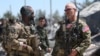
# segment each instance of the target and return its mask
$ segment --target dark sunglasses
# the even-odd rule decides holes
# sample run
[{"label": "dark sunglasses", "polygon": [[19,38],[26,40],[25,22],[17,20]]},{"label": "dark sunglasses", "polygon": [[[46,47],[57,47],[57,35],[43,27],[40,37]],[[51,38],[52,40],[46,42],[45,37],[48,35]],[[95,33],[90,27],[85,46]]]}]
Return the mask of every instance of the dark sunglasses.
[{"label": "dark sunglasses", "polygon": [[65,11],[69,11],[75,8],[69,8],[64,10]]}]

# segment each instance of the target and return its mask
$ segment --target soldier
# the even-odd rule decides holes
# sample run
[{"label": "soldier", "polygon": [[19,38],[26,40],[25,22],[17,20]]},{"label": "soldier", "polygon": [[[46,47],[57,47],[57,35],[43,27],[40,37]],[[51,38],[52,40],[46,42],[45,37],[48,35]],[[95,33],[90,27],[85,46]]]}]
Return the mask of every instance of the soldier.
[{"label": "soldier", "polygon": [[2,35],[3,39],[3,45],[2,43],[3,47],[7,53],[7,56],[30,56],[31,55],[33,51],[31,47],[32,46],[30,46],[26,44],[24,44],[17,39],[21,38],[20,34],[24,32],[23,29],[20,24],[19,24],[14,20],[16,19],[9,19],[9,21],[7,22],[5,27],[4,27]]},{"label": "soldier", "polygon": [[[39,46],[39,42],[40,44],[38,37],[37,38],[37,33],[35,28],[34,19],[34,12],[31,6],[23,6],[20,11],[20,12],[22,16],[22,25],[24,29],[25,33],[26,34],[22,36],[27,39],[27,45],[31,46],[33,50],[34,55],[31,56],[38,56],[42,55],[38,52],[40,52]],[[21,35],[22,35],[22,34],[21,33]]]},{"label": "soldier", "polygon": [[7,53],[7,56],[39,56],[38,52],[39,52],[38,44],[39,46],[38,42],[39,43],[37,40],[35,33],[35,28],[33,24],[34,23],[33,18],[34,20],[34,13],[32,7],[28,6],[23,6],[20,11],[22,16],[22,23],[17,23],[17,22],[13,20],[9,20],[9,25],[8,22],[5,28],[6,31],[4,31],[4,35],[3,36],[7,38],[4,38],[3,46]]},{"label": "soldier", "polygon": [[46,17],[40,17],[38,21],[39,21],[39,23],[36,28],[39,36],[40,36],[40,43],[41,41],[40,46],[42,48],[43,54],[42,56],[44,56],[44,55],[48,50],[48,52],[52,49],[50,48],[49,47],[49,43],[47,35],[47,31],[46,26],[47,26],[47,22],[45,18]]},{"label": "soldier", "polygon": [[65,6],[65,10],[63,11],[65,11],[65,15],[67,16],[64,21],[65,22],[60,22],[60,26],[61,25],[59,29],[57,30],[55,38],[55,44],[52,54],[52,56],[83,56],[83,52],[88,48],[91,42],[90,37],[91,37],[91,33],[89,28],[87,24],[84,22],[80,20],[78,20],[78,18],[76,14],[77,12],[76,6],[72,3],[70,3]]}]

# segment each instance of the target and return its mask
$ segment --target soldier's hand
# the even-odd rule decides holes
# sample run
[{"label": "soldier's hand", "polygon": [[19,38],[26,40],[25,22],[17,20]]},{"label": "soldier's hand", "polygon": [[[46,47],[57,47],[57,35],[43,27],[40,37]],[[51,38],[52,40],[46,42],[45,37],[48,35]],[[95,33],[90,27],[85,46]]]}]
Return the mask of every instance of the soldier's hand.
[{"label": "soldier's hand", "polygon": [[69,24],[65,27],[68,29],[72,28],[72,24]]},{"label": "soldier's hand", "polygon": [[72,49],[72,51],[69,56],[76,56],[77,54],[78,53],[76,49]]},{"label": "soldier's hand", "polygon": [[27,45],[22,42],[20,42],[20,46],[23,46],[23,48],[27,48]]},{"label": "soldier's hand", "polygon": [[49,52],[50,53],[52,49],[53,48],[47,48],[47,50],[46,48],[47,52]]}]

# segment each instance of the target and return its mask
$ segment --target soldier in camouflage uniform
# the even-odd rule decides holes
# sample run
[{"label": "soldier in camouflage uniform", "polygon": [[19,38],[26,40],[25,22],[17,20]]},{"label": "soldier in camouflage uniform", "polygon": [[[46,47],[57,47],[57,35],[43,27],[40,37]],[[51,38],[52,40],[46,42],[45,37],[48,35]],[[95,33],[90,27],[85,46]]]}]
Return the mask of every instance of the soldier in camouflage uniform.
[{"label": "soldier in camouflage uniform", "polygon": [[35,30],[35,26],[34,28],[33,23],[35,21],[32,21],[34,17],[34,13],[31,7],[29,6],[23,6],[20,11],[22,16],[22,23],[18,23],[14,21],[10,20],[8,25],[8,22],[5,28],[5,32],[4,30],[3,37],[4,37],[3,40],[4,38],[3,46],[7,53],[7,56],[40,56],[38,52],[39,52],[38,44],[40,42],[36,40],[38,40],[38,38],[36,38]]},{"label": "soldier in camouflage uniform", "polygon": [[21,34],[24,32],[23,29],[20,24],[19,24],[13,19],[9,19],[9,20],[3,30],[2,36],[3,38],[3,45],[2,43],[3,47],[7,53],[7,56],[30,56],[33,52],[32,48],[30,48],[32,47],[26,44],[21,44],[23,43],[18,40],[18,39],[22,38],[21,37],[20,33]]},{"label": "soldier in camouflage uniform", "polygon": [[[59,29],[57,30],[55,38],[55,44],[52,54],[52,56],[83,56],[83,52],[88,48],[91,42],[90,37],[91,37],[91,33],[89,28],[87,24],[84,22],[80,20],[79,21],[77,25],[76,24],[78,17],[76,15],[77,10],[75,5],[72,3],[70,3],[66,5],[65,8],[65,14],[67,17],[67,19],[66,17],[64,21],[66,22],[60,22],[61,25]],[[78,36],[77,34],[78,31]],[[78,26],[78,30],[77,28]],[[65,41],[66,39],[66,43]]]},{"label": "soldier in camouflage uniform", "polygon": [[40,43],[41,41],[40,45],[41,49],[43,55],[41,56],[45,56],[44,55],[46,52],[51,50],[51,48],[49,48],[49,43],[47,35],[47,29],[46,28],[47,22],[45,18],[46,17],[40,17],[38,21],[39,21],[39,23],[36,28],[39,36],[40,36]]},{"label": "soldier in camouflage uniform", "polygon": [[32,8],[33,7],[27,6],[23,6],[20,11],[20,12],[22,16],[22,27],[24,28],[25,34],[24,36],[23,34],[24,38],[27,38],[27,45],[31,46],[33,50],[33,54],[35,54],[31,56],[40,56],[41,55],[39,47],[39,42],[40,44],[39,39],[37,35],[37,33],[35,28],[34,19],[34,12]]}]

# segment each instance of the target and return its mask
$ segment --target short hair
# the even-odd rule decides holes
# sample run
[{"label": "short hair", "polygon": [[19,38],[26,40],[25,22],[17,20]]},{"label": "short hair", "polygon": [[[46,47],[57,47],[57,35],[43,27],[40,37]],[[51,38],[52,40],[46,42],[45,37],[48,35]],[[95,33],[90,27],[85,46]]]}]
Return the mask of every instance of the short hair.
[{"label": "short hair", "polygon": [[78,10],[74,3],[69,3],[65,5],[65,10],[64,11],[69,8],[72,8],[76,10],[76,15],[75,13],[76,17],[78,14]]},{"label": "short hair", "polygon": [[72,8],[76,10],[77,9],[74,3],[68,3],[67,5],[66,3],[65,9],[70,8]]},{"label": "short hair", "polygon": [[45,23],[44,27],[48,26],[47,25],[47,21],[45,17],[46,16],[42,16],[40,17],[39,17],[38,21],[43,20],[45,20],[46,23]]},{"label": "short hair", "polygon": [[45,19],[46,20],[45,16],[41,16],[43,17],[39,17],[38,21],[39,19],[39,21]]}]

